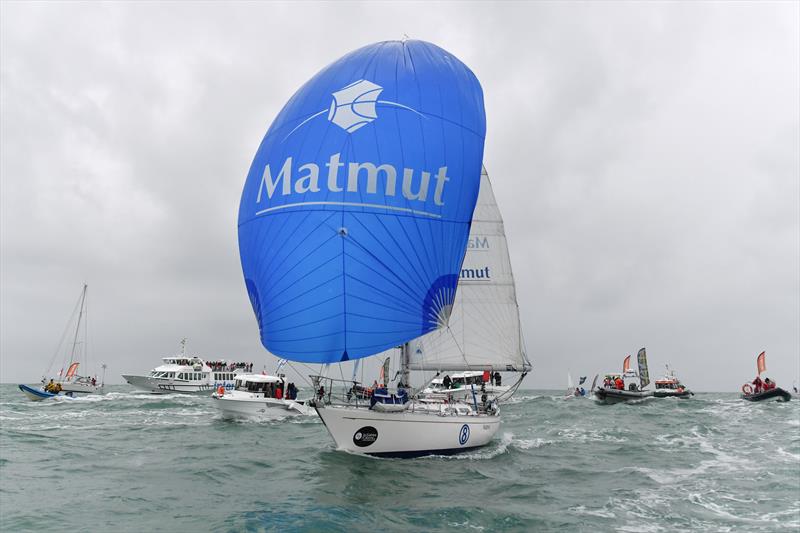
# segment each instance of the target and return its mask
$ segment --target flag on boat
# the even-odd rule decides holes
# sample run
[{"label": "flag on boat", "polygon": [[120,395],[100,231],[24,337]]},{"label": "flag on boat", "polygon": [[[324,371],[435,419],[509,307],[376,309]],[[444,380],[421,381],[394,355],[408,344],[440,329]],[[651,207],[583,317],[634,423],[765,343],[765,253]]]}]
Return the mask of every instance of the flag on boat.
[{"label": "flag on boat", "polygon": [[629,355],[624,359],[623,366],[623,373],[628,371],[630,367],[630,360],[631,356]]},{"label": "flag on boat", "polygon": [[758,355],[757,360],[757,367],[758,373],[759,375],[764,372],[766,371],[765,355],[765,351],[763,351]]},{"label": "flag on boat", "polygon": [[376,354],[447,325],[453,303],[479,187],[486,125],[482,88],[472,71],[449,52],[422,40],[379,42],[352,52],[321,70],[292,96],[270,126],[255,155],[242,192],[238,221],[240,257],[247,291],[259,328],[262,343],[269,352],[290,360],[315,363],[339,362]]},{"label": "flag on boat", "polygon": [[388,356],[384,361],[381,368],[380,373],[379,385],[385,386],[388,385],[388,380],[390,363],[390,359]]},{"label": "flag on boat", "polygon": [[64,378],[65,379],[69,379],[75,375],[77,371],[79,364],[78,362],[75,362],[70,365]]},{"label": "flag on boat", "polygon": [[647,386],[650,382],[648,365],[647,360],[645,348],[639,350],[637,357],[638,363],[640,382],[640,387],[643,388]]}]

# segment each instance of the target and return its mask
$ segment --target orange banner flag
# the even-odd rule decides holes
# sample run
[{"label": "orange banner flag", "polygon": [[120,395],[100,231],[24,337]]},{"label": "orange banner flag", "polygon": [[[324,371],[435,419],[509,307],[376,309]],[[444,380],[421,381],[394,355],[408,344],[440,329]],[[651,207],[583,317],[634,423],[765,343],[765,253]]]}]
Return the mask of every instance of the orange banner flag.
[{"label": "orange banner flag", "polygon": [[757,367],[758,373],[759,375],[764,372],[766,371],[765,354],[766,353],[762,351],[758,356],[757,359]]},{"label": "orange banner flag", "polygon": [[623,373],[629,370],[630,366],[630,360],[631,356],[629,355],[624,359],[623,366]]},{"label": "orange banner flag", "polygon": [[76,362],[70,365],[66,374],[65,379],[69,379],[75,375],[79,364],[80,363]]}]

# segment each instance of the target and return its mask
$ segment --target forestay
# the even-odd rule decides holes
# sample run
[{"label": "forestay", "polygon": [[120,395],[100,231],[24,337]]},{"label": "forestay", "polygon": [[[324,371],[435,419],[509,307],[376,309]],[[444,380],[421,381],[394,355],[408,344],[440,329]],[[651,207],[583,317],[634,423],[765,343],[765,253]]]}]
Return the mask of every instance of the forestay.
[{"label": "forestay", "polygon": [[487,172],[483,168],[478,199],[474,214],[464,261],[461,269],[458,290],[448,326],[429,334],[412,344],[410,368],[416,370],[486,370],[527,372],[531,367],[526,354],[520,324],[515,287],[503,222]]}]

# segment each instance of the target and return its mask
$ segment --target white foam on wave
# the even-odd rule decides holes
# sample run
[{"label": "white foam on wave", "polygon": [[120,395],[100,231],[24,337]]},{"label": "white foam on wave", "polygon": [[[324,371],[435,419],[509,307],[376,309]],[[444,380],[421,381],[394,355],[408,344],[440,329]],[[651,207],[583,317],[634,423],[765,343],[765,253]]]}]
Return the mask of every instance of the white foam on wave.
[{"label": "white foam on wave", "polygon": [[579,515],[593,516],[597,517],[608,518],[614,518],[617,516],[615,514],[609,511],[604,508],[594,509],[589,509],[582,505],[579,506],[568,508],[569,511]]},{"label": "white foam on wave", "polygon": [[539,438],[533,439],[512,439],[511,445],[515,448],[522,450],[526,450],[539,448],[556,443],[552,441]]},{"label": "white foam on wave", "polygon": [[559,430],[556,434],[560,437],[563,437],[565,441],[570,442],[584,443],[593,442],[600,442],[623,443],[628,442],[628,438],[614,435],[602,430],[590,429],[586,427],[573,427]]},{"label": "white foam on wave", "polygon": [[800,463],[800,454],[797,454],[787,451],[780,447],[778,447],[776,451],[777,455],[784,458],[789,462],[795,464]]},{"label": "white foam on wave", "polygon": [[476,530],[480,531],[484,531],[486,527],[475,524],[472,524],[467,520],[461,523],[457,522],[448,522],[448,526],[452,528],[467,528]]},{"label": "white foam on wave", "polygon": [[758,467],[748,458],[725,451],[711,442],[710,438],[701,434],[699,426],[694,426],[688,434],[676,436],[672,435],[657,435],[654,440],[666,451],[675,448],[699,449],[700,452],[714,457],[702,460],[695,467],[669,469],[658,471],[652,469],[642,468],[642,472],[653,480],[663,484],[670,483],[670,479],[680,482],[698,476],[704,475],[707,471],[712,470],[719,472],[737,472],[743,470],[754,471]]},{"label": "white foam on wave", "polygon": [[756,518],[744,516],[734,514],[732,509],[726,505],[712,501],[705,495],[699,493],[691,493],[688,498],[688,501],[703,508],[717,516],[724,518],[728,520],[745,524],[760,525],[764,525],[765,522],[774,524],[779,521],[776,519],[761,517]]},{"label": "white foam on wave", "polygon": [[540,395],[523,396],[521,395],[515,395],[511,397],[502,401],[500,405],[513,405],[522,403],[544,397]]},{"label": "white foam on wave", "polygon": [[495,443],[495,441],[486,446],[482,447],[475,451],[455,454],[453,455],[435,455],[425,456],[425,458],[432,458],[452,460],[482,460],[491,459],[507,452],[508,448],[514,440],[513,433],[504,433],[501,437],[500,441]]}]

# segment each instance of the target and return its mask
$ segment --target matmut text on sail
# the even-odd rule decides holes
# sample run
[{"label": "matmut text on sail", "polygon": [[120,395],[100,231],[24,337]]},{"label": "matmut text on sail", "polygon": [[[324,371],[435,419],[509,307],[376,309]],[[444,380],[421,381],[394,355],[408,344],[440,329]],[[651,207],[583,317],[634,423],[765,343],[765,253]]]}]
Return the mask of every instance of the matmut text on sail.
[{"label": "matmut text on sail", "polygon": [[[340,162],[341,153],[334,153],[324,165],[328,169],[320,182],[320,165],[313,163],[306,163],[298,167],[296,178],[293,169],[293,157],[287,157],[275,176],[268,163],[265,167],[258,191],[256,202],[260,203],[265,196],[271,200],[275,194],[284,195],[312,193],[320,192],[321,187],[326,187],[329,192],[364,192],[378,195],[378,179],[384,180],[384,186],[381,191],[383,195],[392,197],[400,194],[409,201],[425,202],[429,199],[432,177],[435,183],[433,187],[433,200],[436,206],[444,206],[443,196],[445,185],[450,179],[447,175],[447,166],[440,167],[435,175],[425,171],[418,172],[410,168],[402,168],[402,178],[399,180],[398,171],[392,164],[376,165],[370,162],[352,162],[348,163]],[[346,164],[347,170],[340,172]]]}]

